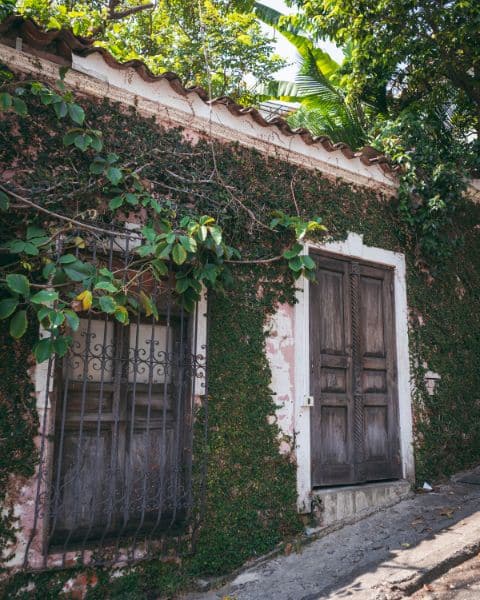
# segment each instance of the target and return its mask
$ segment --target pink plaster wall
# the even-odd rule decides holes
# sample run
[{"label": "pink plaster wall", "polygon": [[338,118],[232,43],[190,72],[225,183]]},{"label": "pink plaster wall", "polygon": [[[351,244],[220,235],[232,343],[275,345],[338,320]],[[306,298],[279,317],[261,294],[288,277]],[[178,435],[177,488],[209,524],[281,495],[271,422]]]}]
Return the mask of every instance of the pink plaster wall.
[{"label": "pink plaster wall", "polygon": [[294,336],[295,318],[294,307],[287,304],[278,305],[277,312],[272,316],[267,324],[266,356],[270,366],[272,375],[271,387],[277,408],[276,419],[282,433],[280,441],[280,453],[292,453],[295,433],[295,413],[294,409],[295,397],[295,357]]}]

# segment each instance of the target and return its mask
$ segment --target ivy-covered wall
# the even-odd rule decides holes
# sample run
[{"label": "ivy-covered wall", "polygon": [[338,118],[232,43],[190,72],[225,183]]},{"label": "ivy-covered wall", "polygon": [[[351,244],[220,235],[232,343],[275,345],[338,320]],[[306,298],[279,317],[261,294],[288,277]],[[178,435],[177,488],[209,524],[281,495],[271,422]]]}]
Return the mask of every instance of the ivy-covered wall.
[{"label": "ivy-covered wall", "polygon": [[[332,239],[344,239],[350,230],[364,235],[365,244],[406,253],[408,268],[408,295],[411,312],[411,349],[416,388],[415,407],[417,478],[437,478],[480,461],[480,370],[480,315],[478,308],[480,289],[480,252],[478,229],[480,207],[460,202],[451,228],[452,240],[450,257],[439,264],[425,265],[417,256],[417,242],[400,219],[395,200],[333,180],[234,144],[223,145],[201,140],[193,146],[180,130],[164,130],[151,120],[117,106],[80,98],[92,128],[103,130],[105,147],[119,155],[122,162],[142,166],[142,177],[168,200],[217,217],[230,240],[251,258],[268,256],[281,249],[275,236],[251,223],[249,215],[230,196],[234,193],[249,210],[267,221],[274,208],[292,212],[295,202],[304,215],[321,215]],[[291,273],[276,264],[234,268],[235,286],[224,295],[212,296],[209,338],[209,460],[206,493],[206,509],[195,556],[168,563],[151,560],[112,579],[108,570],[87,570],[82,582],[90,582],[89,598],[145,598],[169,595],[195,578],[216,575],[233,570],[249,558],[268,552],[280,541],[301,532],[302,523],[295,509],[296,498],[294,457],[278,453],[278,427],[271,418],[276,411],[269,387],[270,373],[265,354],[265,321],[278,302],[294,302],[294,284]],[[62,203],[51,203],[52,209],[81,211],[93,207],[101,213],[105,206],[89,180],[88,160],[61,145],[62,126],[39,104],[32,106],[29,117],[0,115],[0,181],[38,190],[38,199],[48,203],[50,187],[62,195]],[[32,337],[13,344],[2,330],[2,348],[0,352],[0,480],[2,500],[9,486],[14,500],[15,478],[32,474],[35,454],[32,438],[37,423],[27,367]],[[4,597],[31,598],[25,587],[30,580],[35,582],[34,598],[57,598],[73,571],[17,575],[4,583]],[[434,396],[428,396],[423,381],[425,365],[442,375]],[[3,546],[13,534],[9,516],[1,521],[0,542]],[[218,169],[219,178],[211,180],[213,168]]]},{"label": "ivy-covered wall", "polygon": [[[31,354],[31,347],[36,337],[35,332],[30,330],[26,338],[20,343],[9,336],[7,324],[3,321],[0,325],[1,347],[0,355],[1,367],[0,396],[0,504],[3,505],[7,491],[11,491],[14,500],[20,482],[33,475],[35,462],[35,453],[34,436],[38,428],[38,418],[35,408],[36,403],[30,378],[30,371],[34,365]],[[10,505],[0,516],[0,548],[4,549],[15,540],[14,526],[15,522]],[[11,480],[12,473],[18,477],[16,484]],[[9,558],[7,552],[4,558]]]}]

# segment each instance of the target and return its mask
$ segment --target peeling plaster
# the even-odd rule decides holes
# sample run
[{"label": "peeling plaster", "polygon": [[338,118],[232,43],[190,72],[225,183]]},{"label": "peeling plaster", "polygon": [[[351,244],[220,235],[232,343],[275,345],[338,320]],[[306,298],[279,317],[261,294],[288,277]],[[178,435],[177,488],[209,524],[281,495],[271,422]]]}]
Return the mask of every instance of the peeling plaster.
[{"label": "peeling plaster", "polygon": [[[294,317],[294,308],[286,303],[278,306],[277,313],[271,316],[267,325],[268,336],[266,342],[266,354],[270,367],[272,375],[271,387],[274,392],[273,398],[277,407],[277,422],[283,435],[288,439],[294,439],[294,403],[295,399],[294,360],[295,347],[293,339],[295,322]],[[280,452],[289,453],[293,448],[284,441],[280,445]]]}]

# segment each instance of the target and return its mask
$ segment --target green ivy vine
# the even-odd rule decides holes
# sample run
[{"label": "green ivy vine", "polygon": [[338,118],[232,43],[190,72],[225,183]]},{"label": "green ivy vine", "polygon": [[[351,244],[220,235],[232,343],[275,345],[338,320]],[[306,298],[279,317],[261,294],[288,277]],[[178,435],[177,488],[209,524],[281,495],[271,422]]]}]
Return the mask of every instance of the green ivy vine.
[{"label": "green ivy vine", "polygon": [[[209,348],[209,427],[205,519],[199,531],[195,556],[174,557],[169,563],[160,558],[113,573],[110,569],[76,567],[58,572],[20,573],[6,581],[1,593],[8,598],[28,598],[27,585],[34,586],[36,598],[58,599],[67,580],[81,574],[89,583],[88,599],[171,597],[182,588],[194,586],[196,579],[227,573],[298,534],[304,524],[296,513],[295,466],[292,456],[278,454],[280,432],[275,417],[276,404],[270,390],[271,374],[265,355],[268,319],[279,302],[295,302],[295,276],[306,266],[296,244],[312,214],[321,214],[330,239],[345,239],[349,231],[362,233],[365,244],[405,253],[407,263],[412,373],[415,383],[415,449],[418,478],[432,480],[480,461],[478,422],[480,418],[479,390],[480,328],[478,309],[480,284],[479,205],[460,201],[449,218],[457,239],[441,262],[441,276],[436,276],[419,261],[418,241],[399,214],[399,200],[326,178],[318,171],[306,170],[239,145],[214,143],[216,174],[210,139],[191,144],[179,129],[165,130],[152,120],[109,102],[80,98],[76,101],[85,111],[85,122],[80,128],[68,114],[59,120],[54,109],[46,110],[40,96],[28,93],[17,96],[27,104],[28,114],[19,114],[11,107],[0,113],[0,185],[22,198],[87,225],[108,228],[113,215],[122,224],[140,212],[149,212],[153,233],[142,234],[145,256],[136,255],[141,269],[148,269],[156,246],[181,245],[188,256],[183,264],[166,261],[177,282],[196,278],[175,276],[195,267],[196,254],[182,244],[179,236],[196,238],[201,227],[207,227],[206,240],[216,243],[208,227],[219,227],[223,243],[240,253],[221,260],[220,287],[211,285]],[[111,297],[122,307],[118,273],[97,270],[77,281],[69,277],[77,263],[60,263],[52,244],[50,256],[43,247],[34,255],[16,247],[18,260],[34,265],[32,270],[4,269],[3,294],[20,302],[16,310],[27,310],[29,326],[21,339],[7,335],[13,313],[0,323],[5,340],[0,353],[0,490],[2,503],[8,486],[14,488],[12,476],[29,477],[34,469],[37,420],[28,369],[32,365],[31,348],[37,341],[38,312],[64,302],[65,321],[57,327],[66,335],[67,317],[75,319],[80,304],[92,302],[90,310],[101,311],[100,298]],[[2,213],[1,247],[13,240],[34,246],[64,227],[65,245],[61,256],[72,254],[88,265],[88,248],[81,248],[86,238],[75,224],[65,225],[49,214],[33,210],[9,193],[10,208]],[[63,144],[66,122],[81,136],[87,121],[90,132],[101,131],[102,151]],[[63,288],[52,288],[42,276],[41,256],[54,263],[72,289],[69,297]],[[6,503],[0,528],[0,543],[5,549],[15,536],[16,522]],[[442,376],[433,396],[428,394],[423,381],[425,364]],[[29,284],[29,301],[22,294],[22,279],[13,284],[21,291],[12,293],[6,283],[6,275],[25,275]],[[59,292],[59,298],[48,305],[31,303],[30,298],[42,290]],[[148,194],[166,210],[166,216],[141,203]],[[17,76],[10,80],[9,94],[29,84]],[[3,266],[13,259],[11,250],[2,254]],[[123,178],[117,181],[109,168],[119,168]],[[164,215],[172,231],[160,230]],[[137,194],[138,204],[130,204],[128,193]],[[319,229],[303,235],[324,236]],[[138,179],[142,189],[136,191],[133,182]],[[133,295],[145,312],[149,308]]]},{"label": "green ivy vine", "polygon": [[[103,197],[108,200],[107,212],[112,222],[122,223],[117,214],[126,207],[144,211],[144,224],[140,231],[140,244],[135,251],[139,258],[134,263],[136,275],[125,279],[123,269],[112,270],[104,266],[95,266],[89,258],[87,245],[79,233],[83,230],[107,235],[112,233],[83,219],[52,211],[4,185],[0,185],[0,209],[8,211],[12,199],[54,219],[48,229],[28,224],[24,236],[7,239],[3,244],[3,250],[11,256],[0,268],[0,320],[9,319],[9,332],[13,338],[20,339],[28,329],[29,317],[34,317],[48,334],[34,345],[33,351],[38,362],[43,362],[53,354],[65,356],[72,339],[68,331],[76,331],[79,326],[78,312],[91,311],[110,315],[123,324],[128,324],[130,315],[142,311],[159,319],[153,298],[143,290],[139,291],[137,281],[144,275],[149,274],[159,281],[173,273],[176,293],[187,311],[192,311],[204,286],[218,292],[233,284],[230,266],[243,260],[239,251],[225,242],[224,233],[214,217],[193,212],[185,215],[173,207],[170,201],[162,202],[149,192],[141,175],[143,164],[133,170],[120,164],[118,154],[111,152],[101,155],[104,146],[102,131],[89,127],[85,112],[60,78],[55,89],[36,81],[18,84],[11,82],[11,73],[2,70],[4,82],[0,90],[0,109],[13,112],[21,117],[28,117],[28,102],[31,97],[38,97],[43,108],[52,107],[58,120],[69,118],[74,127],[67,129],[62,138],[64,147],[89,155],[88,173],[97,179]],[[301,255],[301,241],[314,232],[326,230],[319,217],[307,220],[276,211],[268,224],[261,227],[284,236],[285,246],[281,255],[261,259],[260,263],[285,260],[297,278],[305,273],[312,278],[315,265],[310,257]]]}]

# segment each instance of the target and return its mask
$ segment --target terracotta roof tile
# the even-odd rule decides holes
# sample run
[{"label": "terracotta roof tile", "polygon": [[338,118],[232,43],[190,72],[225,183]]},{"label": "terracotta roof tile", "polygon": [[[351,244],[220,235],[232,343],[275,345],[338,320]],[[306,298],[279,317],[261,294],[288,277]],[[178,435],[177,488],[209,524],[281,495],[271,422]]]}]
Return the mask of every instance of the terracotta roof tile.
[{"label": "terracotta roof tile", "polygon": [[259,125],[263,127],[275,127],[288,136],[299,136],[308,145],[321,145],[327,152],[341,151],[344,156],[349,159],[359,158],[366,166],[378,166],[388,175],[393,176],[395,172],[385,156],[370,146],[365,146],[356,153],[346,143],[334,143],[326,136],[315,137],[305,128],[294,129],[281,117],[275,117],[267,121],[257,109],[240,105],[227,96],[209,100],[207,91],[200,87],[185,87],[176,73],[165,72],[160,75],[154,75],[149,69],[145,63],[140,60],[132,60],[122,63],[115,59],[108,51],[101,47],[95,46],[92,40],[74,35],[72,31],[67,29],[57,30],[45,30],[30,19],[15,15],[9,17],[0,24],[0,36],[14,44],[16,38],[20,37],[27,45],[35,50],[58,57],[69,63],[72,61],[72,52],[83,57],[97,52],[102,55],[104,61],[111,67],[119,70],[134,69],[145,82],[153,82],[166,79],[174,91],[184,96],[194,92],[205,102],[214,105],[223,105],[234,115],[240,117],[248,114]]}]

